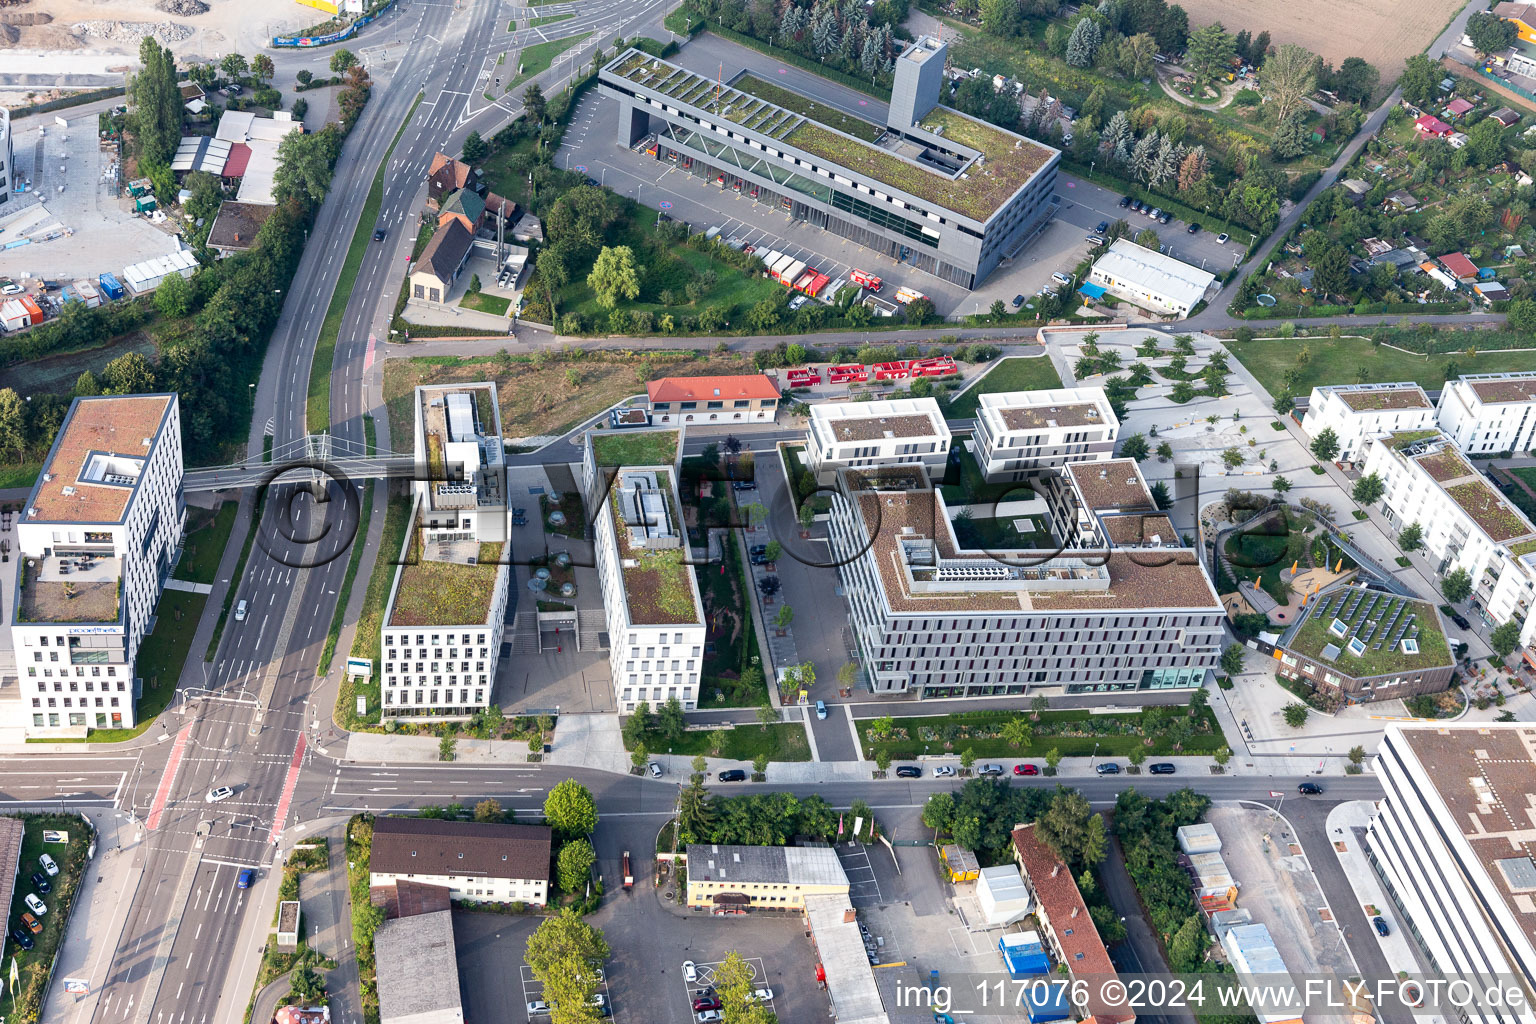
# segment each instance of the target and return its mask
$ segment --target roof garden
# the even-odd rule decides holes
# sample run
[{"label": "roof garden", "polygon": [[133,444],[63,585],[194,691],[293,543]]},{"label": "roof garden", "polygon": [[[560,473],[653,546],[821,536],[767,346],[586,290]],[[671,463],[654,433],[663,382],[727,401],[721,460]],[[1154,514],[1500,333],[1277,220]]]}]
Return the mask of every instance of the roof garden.
[{"label": "roof garden", "polygon": [[489,613],[500,565],[502,545],[498,543],[479,543],[475,562],[439,561],[424,557],[418,531],[402,566],[388,624],[392,626],[447,626],[485,623]]},{"label": "roof garden", "polygon": [[1382,594],[1359,587],[1346,587],[1320,598],[1283,647],[1354,678],[1366,678],[1445,667],[1453,663],[1435,611],[1430,604],[1395,595]]},{"label": "roof garden", "polygon": [[677,458],[678,432],[671,430],[633,430],[621,432],[594,432],[590,435],[596,464],[601,467],[658,466],[672,466]]},{"label": "roof garden", "polygon": [[[695,624],[703,621],[694,586],[693,567],[687,563],[685,546],[650,548],[633,546],[620,504],[621,497],[616,488],[608,498],[623,579],[626,604],[631,622],[638,625],[672,625]],[[658,484],[669,510],[671,522],[677,522],[670,474],[658,473]]]},{"label": "roof garden", "polygon": [[1476,479],[1446,487],[1446,491],[1457,504],[1497,543],[1533,534],[1532,525],[1525,521],[1513,506],[1481,479]]},{"label": "roof garden", "polygon": [[1440,432],[1436,429],[1400,431],[1389,434],[1386,443],[1395,450],[1401,451],[1416,443],[1437,437]]},{"label": "roof garden", "polygon": [[[95,558],[90,566],[83,569],[75,558],[63,559],[53,556],[38,558],[27,556],[20,567],[20,594],[16,621],[50,623],[117,623],[120,616],[119,602],[121,587],[119,558]],[[66,568],[65,562],[74,563]]]},{"label": "roof garden", "polygon": [[842,131],[866,142],[873,143],[885,132],[883,126],[849,115],[749,74],[743,74],[732,81],[732,87],[744,93],[757,97],[781,108],[792,111],[826,126]]},{"label": "roof garden", "polygon": [[1395,388],[1369,388],[1357,390],[1346,390],[1339,392],[1339,397],[1354,411],[1373,411],[1418,408],[1429,408],[1430,404],[1420,388],[1415,386]]},{"label": "roof garden", "polygon": [[1442,483],[1462,477],[1474,475],[1475,471],[1456,453],[1454,449],[1448,445],[1416,457],[1414,461],[1436,481]]}]

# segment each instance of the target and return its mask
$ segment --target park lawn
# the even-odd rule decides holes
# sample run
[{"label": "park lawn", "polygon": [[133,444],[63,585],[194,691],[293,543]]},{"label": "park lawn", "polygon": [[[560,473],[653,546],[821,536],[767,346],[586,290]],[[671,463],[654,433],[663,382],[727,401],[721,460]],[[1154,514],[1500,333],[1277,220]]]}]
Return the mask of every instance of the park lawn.
[{"label": "park lawn", "polygon": [[[38,1020],[53,961],[69,923],[71,906],[78,895],[80,883],[87,866],[92,830],[86,821],[78,814],[17,814],[24,823],[24,835],[20,852],[20,873],[9,911],[8,924],[10,929],[22,927],[21,915],[28,910],[23,898],[35,888],[22,880],[40,868],[39,857],[47,852],[58,865],[60,873],[50,879],[52,890],[47,894],[38,894],[49,911],[39,919],[43,930],[34,936],[35,948],[24,952],[9,942],[20,977],[19,991],[0,1002],[7,1020]],[[67,832],[68,844],[43,843],[44,830]]]},{"label": "park lawn", "polygon": [[504,317],[510,304],[510,298],[492,295],[482,292],[465,294],[459,305],[464,308],[482,311]]},{"label": "park lawn", "polygon": [[189,509],[189,520],[195,512],[200,521],[198,526],[188,530],[183,543],[183,554],[176,568],[175,578],[196,583],[212,584],[216,581],[218,568],[230,536],[238,508],[238,502],[229,500],[223,502],[217,510]]},{"label": "park lawn", "polygon": [[526,47],[519,54],[517,59],[522,71],[512,79],[506,89],[508,91],[525,81],[549,69],[555,58],[568,49],[583,42],[590,37],[591,33],[585,33],[581,35],[552,40]]},{"label": "park lawn", "polygon": [[[768,725],[741,725],[721,730],[699,730],[686,732],[678,740],[670,741],[653,732],[648,732],[643,741],[651,754],[667,753],[683,756],[703,755],[733,760],[752,761],[760,754],[766,754],[769,762],[810,761],[811,755],[803,724],[796,722]],[[715,752],[714,741],[717,734],[720,738],[719,754]]]},{"label": "park lawn", "polygon": [[1039,357],[1009,357],[1002,360],[979,381],[963,393],[946,404],[944,411],[947,418],[973,418],[977,412],[980,394],[988,393],[1062,388],[1062,382],[1050,359],[1043,355]]},{"label": "park lawn", "polygon": [[[1225,342],[1230,351],[1259,381],[1277,389],[1288,370],[1299,367],[1301,374],[1296,393],[1307,394],[1314,385],[1362,382],[1371,383],[1414,381],[1426,388],[1438,389],[1444,386],[1446,362],[1454,361],[1462,374],[1505,372],[1530,369],[1532,358],[1530,352],[1478,351],[1471,356],[1463,352],[1425,356],[1383,346],[1374,346],[1369,339],[1316,337],[1304,339],[1257,339],[1246,344],[1232,339]],[[1297,364],[1297,355],[1304,345],[1310,355],[1307,363]],[[1468,345],[1475,345],[1476,334],[1468,335]]]},{"label": "park lawn", "polygon": [[[950,716],[899,718],[893,720],[894,738],[885,741],[871,740],[869,730],[876,719],[856,720],[864,757],[872,759],[877,747],[889,752],[893,760],[911,760],[923,755],[957,755],[969,748],[979,760],[1041,758],[1053,748],[1066,757],[1097,756],[1112,757],[1126,756],[1134,749],[1141,749],[1151,756],[1177,754],[1189,755],[1213,753],[1225,744],[1225,739],[1209,707],[1196,716],[1197,730],[1176,753],[1167,737],[1159,737],[1148,747],[1140,735],[1128,733],[1091,734],[1086,728],[1080,736],[1043,733],[1045,727],[1063,729],[1100,719],[1129,723],[1138,720],[1139,712],[1117,715],[1094,715],[1086,710],[1048,711],[1042,714],[1030,743],[1016,747],[999,736],[981,736],[976,733],[998,733],[1007,720],[1027,712],[993,711],[971,712]],[[952,725],[970,732],[945,741],[942,730]],[[940,733],[937,737],[925,740],[920,732],[923,727]]]}]

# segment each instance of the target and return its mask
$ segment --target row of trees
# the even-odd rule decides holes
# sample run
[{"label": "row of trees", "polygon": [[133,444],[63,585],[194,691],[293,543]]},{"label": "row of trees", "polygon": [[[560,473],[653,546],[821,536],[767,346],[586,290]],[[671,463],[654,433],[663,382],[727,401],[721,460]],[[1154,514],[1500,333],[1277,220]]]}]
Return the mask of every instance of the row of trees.
[{"label": "row of trees", "polygon": [[693,0],[691,8],[704,22],[747,35],[818,62],[821,66],[878,84],[890,82],[896,57],[910,34],[899,27],[908,13],[906,0],[882,0],[868,7],[862,0],[819,0],[780,2],[776,0]]}]

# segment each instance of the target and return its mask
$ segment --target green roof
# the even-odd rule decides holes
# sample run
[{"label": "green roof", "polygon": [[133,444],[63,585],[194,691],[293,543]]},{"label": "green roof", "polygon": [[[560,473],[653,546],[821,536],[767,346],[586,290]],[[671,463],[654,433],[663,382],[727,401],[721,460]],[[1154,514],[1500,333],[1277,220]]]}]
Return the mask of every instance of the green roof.
[{"label": "green roof", "polygon": [[627,430],[623,431],[593,431],[591,438],[596,464],[601,467],[672,466],[677,457],[678,433],[672,430]]},{"label": "green roof", "polygon": [[489,615],[502,552],[502,544],[480,544],[477,564],[425,560],[421,556],[419,531],[401,568],[388,626],[452,626],[484,623]]},{"label": "green roof", "polygon": [[[874,142],[885,132],[883,126],[846,114],[750,74],[743,74],[732,81],[732,88],[767,101],[758,108],[774,105],[801,115],[870,143]],[[732,119],[742,121],[732,113]]]},{"label": "green roof", "polygon": [[1415,443],[1437,437],[1441,431],[1434,429],[1425,429],[1393,432],[1389,436],[1388,445],[1399,452]]},{"label": "green roof", "polygon": [[[1439,668],[1453,664],[1435,609],[1429,603],[1350,586],[1320,596],[1283,647],[1353,678],[1367,678]],[[1417,641],[1418,653],[1407,654],[1394,639],[1400,635]],[[1358,656],[1349,652],[1348,643],[1357,637],[1365,643],[1365,651]],[[1342,636],[1330,628],[1336,620],[1343,624]],[[1330,647],[1337,651],[1329,658],[1323,654]]]},{"label": "green roof", "polygon": [[[638,625],[671,625],[696,624],[702,622],[702,611],[695,596],[693,567],[686,561],[687,546],[657,549],[631,548],[629,533],[619,507],[620,496],[616,487],[609,497],[609,510],[612,517],[618,554],[621,561],[626,604],[631,622]],[[657,473],[658,483],[664,496],[674,528],[681,529],[680,509],[675,506],[670,473]]]}]

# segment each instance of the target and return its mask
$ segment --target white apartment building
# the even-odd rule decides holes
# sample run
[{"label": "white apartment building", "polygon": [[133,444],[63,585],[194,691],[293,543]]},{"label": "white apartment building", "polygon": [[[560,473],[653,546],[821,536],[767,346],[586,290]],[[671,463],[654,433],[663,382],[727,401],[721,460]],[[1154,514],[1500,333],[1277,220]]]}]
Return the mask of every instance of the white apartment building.
[{"label": "white apartment building", "polygon": [[1473,583],[1470,604],[1489,624],[1498,625],[1513,619],[1522,622],[1521,644],[1529,647],[1536,640],[1536,527],[1484,478],[1443,434],[1412,431],[1372,439],[1364,454],[1364,473],[1377,473],[1387,487],[1380,506],[1385,517],[1400,531],[1410,523],[1419,523],[1427,552],[1438,560],[1437,571],[1442,575],[1460,567],[1466,569]]},{"label": "white apartment building", "polygon": [[1052,519],[1061,540],[1070,547],[1181,545],[1181,540],[1166,515],[1157,512],[1155,501],[1137,463],[1131,459],[1110,459],[1100,462],[1070,464],[1046,482],[1045,491]]},{"label": "white apartment building", "polygon": [[811,406],[806,456],[808,469],[822,486],[832,484],[842,469],[871,469],[877,467],[921,466],[931,480],[943,477],[952,437],[936,400],[928,397],[867,402],[823,403]]},{"label": "white apartment building", "polygon": [[1502,373],[1463,375],[1456,380],[1447,382],[1437,406],[1437,424],[1465,454],[1474,455],[1508,452],[1522,453],[1536,447],[1536,373]]},{"label": "white apartment building", "polygon": [[1314,440],[1324,429],[1332,429],[1338,439],[1340,448],[1335,460],[1339,462],[1359,462],[1363,457],[1363,450],[1368,440],[1384,433],[1435,430],[1434,408],[1422,388],[1411,382],[1316,387],[1312,390],[1308,409],[1302,421],[1302,429]]},{"label": "white apartment building", "polygon": [[976,418],[976,456],[985,477],[990,482],[1022,481],[1041,470],[1078,462],[1089,462],[1112,458],[1120,424],[1102,388],[1088,387],[982,394]]},{"label": "white apartment building", "polygon": [[1536,989],[1536,868],[1531,855],[1536,836],[1530,809],[1536,805],[1536,728],[1529,723],[1438,723],[1431,726],[1388,725],[1373,767],[1385,794],[1366,833],[1366,850],[1405,926],[1426,956],[1433,973],[1467,978],[1478,992],[1513,980],[1523,988],[1526,1002],[1514,1007],[1426,1008],[1426,1012],[1475,1024],[1531,1024],[1530,993]]},{"label": "white apartment building", "polygon": [[520,902],[541,907],[547,902],[552,833],[548,826],[470,822],[428,818],[379,816],[375,820],[369,867],[370,887],[389,886],[401,880],[448,888],[450,899],[503,903]]},{"label": "white apartment building", "polygon": [[436,718],[466,718],[491,704],[512,570],[504,554],[509,515],[498,406],[494,384],[479,383],[415,389],[415,460],[426,469],[413,484],[412,524],[401,551],[381,631],[380,669],[382,716],[406,721]]},{"label": "white apartment building", "polygon": [[20,685],[19,722],[29,735],[82,735],[87,728],[127,728],[136,725],[135,701],[140,689],[134,665],[185,528],[183,466],[178,397],[175,393],[77,398],[72,404],[16,525],[16,587],[7,605]]},{"label": "white apartment building", "polygon": [[688,547],[676,479],[683,439],[678,430],[626,430],[622,434],[589,432],[584,451],[583,479],[595,535],[595,553],[609,634],[610,668],[618,710],[631,713],[642,700],[655,705],[676,698],[687,711],[697,708],[706,630],[702,603]]}]

